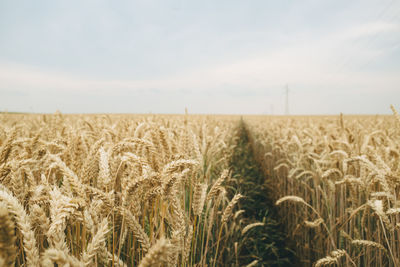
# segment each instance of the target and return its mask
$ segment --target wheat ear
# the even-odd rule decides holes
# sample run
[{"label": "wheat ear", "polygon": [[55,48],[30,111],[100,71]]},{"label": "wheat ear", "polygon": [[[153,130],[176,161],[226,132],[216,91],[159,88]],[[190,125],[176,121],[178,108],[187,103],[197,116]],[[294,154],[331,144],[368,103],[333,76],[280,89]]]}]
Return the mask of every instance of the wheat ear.
[{"label": "wheat ear", "polygon": [[14,265],[15,260],[16,256],[16,248],[15,243],[16,239],[14,230],[15,226],[9,215],[7,207],[4,203],[0,203],[0,257],[2,257],[4,261],[4,266],[10,266]]},{"label": "wheat ear", "polygon": [[398,125],[400,126],[400,116],[399,114],[393,105],[390,106],[390,107],[394,115],[396,120],[397,120]]},{"label": "wheat ear", "polygon": [[227,207],[226,207],[222,216],[221,223],[223,224],[227,222],[229,218],[232,214],[234,206],[236,205],[239,200],[239,199],[243,197],[241,194],[236,194],[229,203]]},{"label": "wheat ear", "polygon": [[27,266],[35,267],[39,266],[39,253],[36,244],[36,240],[34,234],[32,230],[31,222],[28,215],[21,204],[19,202],[3,185],[0,185],[0,200],[4,201],[7,205],[9,211],[15,216],[18,227],[23,236],[23,245],[26,257],[27,262]]},{"label": "wheat ear", "polygon": [[129,210],[125,209],[121,211],[122,215],[125,216],[126,221],[127,225],[133,233],[133,234],[137,239],[145,252],[149,250],[150,246],[150,242],[149,238],[142,227],[137,220],[132,214]]},{"label": "wheat ear", "polygon": [[85,265],[88,266],[91,264],[92,260],[97,253],[100,248],[100,246],[104,243],[106,236],[109,231],[107,218],[104,218],[100,224],[97,232],[93,237],[91,242],[88,245],[85,253],[84,253],[82,258]]},{"label": "wheat ear", "polygon": [[229,175],[229,170],[225,169],[221,174],[220,176],[212,186],[207,196],[206,200],[207,202],[216,196],[221,187],[221,185]]},{"label": "wheat ear", "polygon": [[198,183],[200,184],[196,184],[194,191],[193,197],[193,201],[192,206],[194,215],[198,215],[197,216],[201,215],[203,210],[206,196],[207,192],[207,184],[202,184]]},{"label": "wheat ear", "polygon": [[63,251],[52,248],[48,248],[42,255],[41,260],[41,266],[44,267],[54,267],[54,261],[59,266],[83,267],[85,266],[83,263],[74,257],[68,254]]},{"label": "wheat ear", "polygon": [[251,229],[258,226],[264,226],[264,223],[260,222],[256,222],[256,223],[249,224],[245,227],[243,229],[241,234],[243,235]]},{"label": "wheat ear", "polygon": [[164,266],[167,261],[168,257],[168,249],[169,249],[171,245],[170,245],[169,241],[164,238],[161,238],[151,247],[146,255],[142,260],[139,265],[139,267]]},{"label": "wheat ear", "polygon": [[[338,249],[331,252],[330,255],[320,259],[315,263],[315,267],[319,267],[328,265],[330,266],[334,264],[339,264],[339,259],[342,257],[347,255],[346,251],[341,249]],[[353,263],[354,265],[354,262]]]}]

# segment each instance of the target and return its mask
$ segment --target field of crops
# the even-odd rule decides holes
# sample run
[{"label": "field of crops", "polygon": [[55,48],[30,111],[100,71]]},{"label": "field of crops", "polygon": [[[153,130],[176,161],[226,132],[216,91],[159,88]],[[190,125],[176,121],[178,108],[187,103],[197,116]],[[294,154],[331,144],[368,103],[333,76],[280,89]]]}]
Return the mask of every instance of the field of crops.
[{"label": "field of crops", "polygon": [[259,162],[275,193],[274,197],[290,239],[295,242],[296,253],[304,266],[310,266],[314,263],[318,266],[332,265],[347,266],[400,266],[400,120],[396,110],[392,107],[395,116],[340,116],[318,117],[257,118],[249,121],[252,134],[252,143]]},{"label": "field of crops", "polygon": [[242,118],[235,116],[156,115],[48,115],[0,114],[0,266],[69,266],[330,266],[400,266],[400,172],[400,119],[396,116],[344,116],[288,117],[250,116]]}]

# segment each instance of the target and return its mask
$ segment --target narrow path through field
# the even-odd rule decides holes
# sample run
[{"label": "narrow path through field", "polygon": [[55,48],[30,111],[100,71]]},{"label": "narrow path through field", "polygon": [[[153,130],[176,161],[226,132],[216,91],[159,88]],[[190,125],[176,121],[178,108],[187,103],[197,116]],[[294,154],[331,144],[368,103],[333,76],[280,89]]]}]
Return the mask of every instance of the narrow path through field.
[{"label": "narrow path through field", "polygon": [[285,241],[285,234],[281,231],[274,205],[268,197],[269,193],[269,189],[266,182],[268,178],[264,176],[254,157],[252,148],[249,139],[248,130],[243,120],[238,129],[236,146],[231,160],[230,165],[235,184],[236,192],[239,192],[246,196],[240,203],[240,208],[245,210],[244,218],[246,218],[246,224],[261,222],[265,224],[253,227],[242,236],[242,246],[239,255],[239,266],[245,266],[252,262],[259,261],[254,266],[295,266],[295,257]]}]

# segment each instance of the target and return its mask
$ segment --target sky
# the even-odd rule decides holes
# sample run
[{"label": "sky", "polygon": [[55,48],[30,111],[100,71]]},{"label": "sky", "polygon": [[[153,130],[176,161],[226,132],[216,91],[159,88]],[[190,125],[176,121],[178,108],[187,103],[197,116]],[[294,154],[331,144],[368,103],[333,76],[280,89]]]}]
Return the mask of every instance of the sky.
[{"label": "sky", "polygon": [[184,113],[186,107],[190,113],[213,114],[284,114],[286,109],[286,88],[288,88],[288,109],[290,114],[389,114],[391,103],[400,111],[400,0],[305,0],[299,1],[245,0],[189,0],[126,0],[114,1],[92,0],[83,1],[25,0],[0,0],[0,111],[51,113],[58,111],[66,113]]}]

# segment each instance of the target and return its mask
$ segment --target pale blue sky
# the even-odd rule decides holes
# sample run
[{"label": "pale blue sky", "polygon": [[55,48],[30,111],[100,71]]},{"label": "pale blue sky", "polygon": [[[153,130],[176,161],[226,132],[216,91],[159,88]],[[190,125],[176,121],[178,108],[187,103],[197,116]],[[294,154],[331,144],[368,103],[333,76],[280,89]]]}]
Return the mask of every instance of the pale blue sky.
[{"label": "pale blue sky", "polygon": [[400,0],[364,0],[244,1],[206,1],[161,0],[125,1],[58,1],[50,0],[24,1],[0,0],[0,111],[54,112],[58,109],[64,113],[183,113],[186,106],[190,113],[279,114],[284,112],[284,85],[289,84],[290,114],[390,113],[390,103],[400,108]]}]

